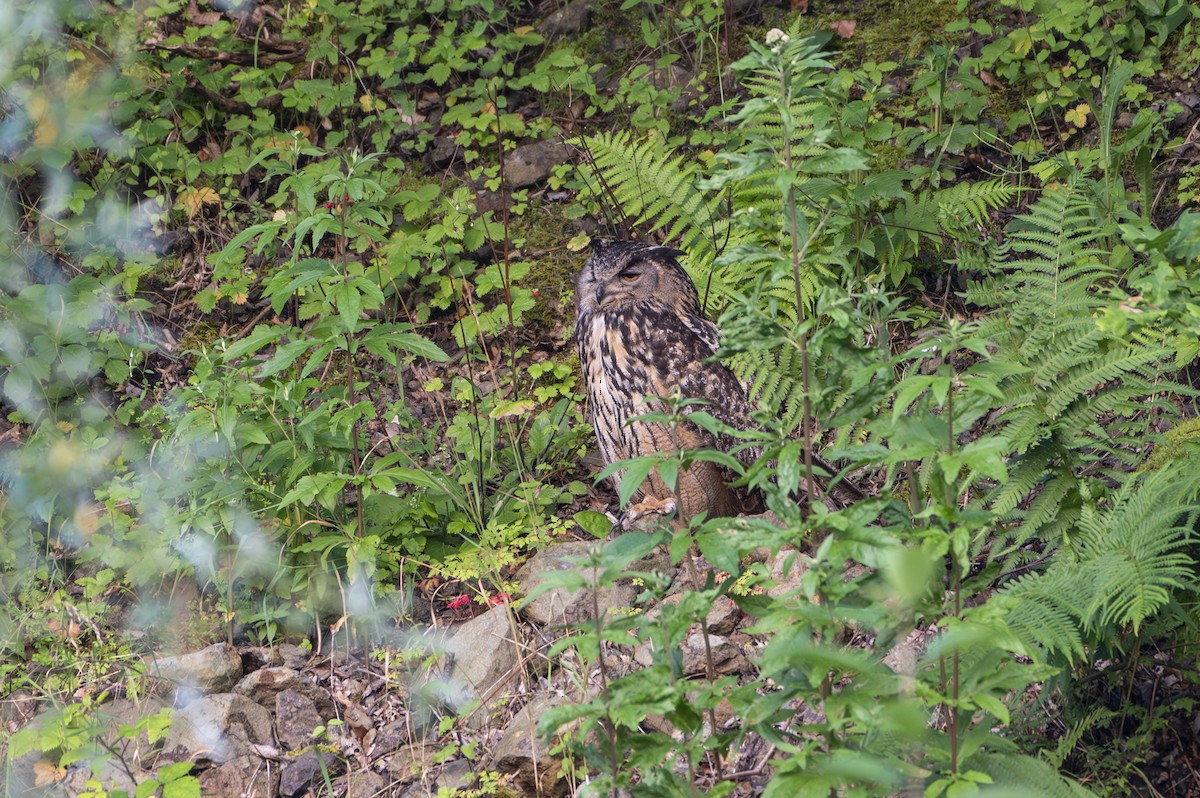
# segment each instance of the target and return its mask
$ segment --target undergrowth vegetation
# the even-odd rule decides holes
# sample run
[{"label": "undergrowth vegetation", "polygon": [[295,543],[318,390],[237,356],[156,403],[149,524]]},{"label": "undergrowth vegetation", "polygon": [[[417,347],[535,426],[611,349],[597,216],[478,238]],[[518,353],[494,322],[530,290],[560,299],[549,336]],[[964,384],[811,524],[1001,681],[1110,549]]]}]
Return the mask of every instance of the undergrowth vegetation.
[{"label": "undergrowth vegetation", "polygon": [[[1200,482],[1192,376],[1200,347],[1200,221],[1195,117],[1159,81],[1194,79],[1200,15],[1184,0],[939,2],[942,30],[912,30],[906,50],[871,47],[896,36],[859,19],[856,39],[827,33],[844,4],[802,15],[768,3],[744,21],[719,1],[595,0],[589,28],[565,33],[541,23],[547,9],[485,0],[309,0],[268,5],[157,0],[132,6],[60,1],[0,8],[0,89],[2,454],[0,458],[0,695],[31,694],[59,711],[7,739],[6,763],[38,750],[60,768],[110,757],[117,740],[88,710],[110,692],[139,693],[141,653],[226,638],[385,647],[456,595],[483,605],[512,598],[514,565],[567,535],[606,537],[617,499],[595,485],[571,346],[571,278],[589,238],[636,235],[676,245],[723,337],[721,347],[761,410],[745,440],[765,453],[741,478],[762,492],[774,518],[682,519],[676,528],[624,533],[543,585],[597,588],[637,574],[642,612],[596,618],[553,644],[602,682],[542,716],[542,732],[563,731],[589,795],[728,795],[759,776],[768,796],[1040,794],[1145,794],[1161,740],[1187,732],[1198,691],[1196,525]],[[677,651],[722,597],[755,619],[754,678],[684,678]],[[516,147],[546,140],[571,146],[535,179],[519,179]],[[690,578],[682,597],[636,563],[662,544]],[[189,771],[172,766],[137,794],[196,795]],[[605,651],[640,643],[650,654],[646,667],[609,676]],[[626,475],[675,474],[697,455],[679,451],[629,466]],[[728,756],[753,735],[765,742],[758,771],[735,773]],[[864,495],[844,506],[794,498],[834,491],[838,480]],[[117,735],[162,737],[170,712]],[[840,474],[820,474],[811,453],[839,463]]]}]

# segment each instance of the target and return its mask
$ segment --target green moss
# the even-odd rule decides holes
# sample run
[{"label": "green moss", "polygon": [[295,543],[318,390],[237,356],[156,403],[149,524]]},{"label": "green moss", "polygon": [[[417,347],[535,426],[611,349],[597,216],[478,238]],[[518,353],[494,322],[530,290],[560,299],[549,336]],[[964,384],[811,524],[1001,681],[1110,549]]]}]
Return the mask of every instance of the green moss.
[{"label": "green moss", "polygon": [[915,57],[934,41],[950,39],[949,35],[943,33],[945,26],[959,17],[954,0],[928,0],[924,3],[910,0],[863,0],[859,2],[848,2],[814,5],[815,14],[800,17],[800,33],[828,31],[834,22],[847,19],[854,20],[857,26],[851,39],[836,39],[833,46],[842,50],[849,59],[895,60],[902,61]]},{"label": "green moss", "polygon": [[521,241],[523,249],[534,254],[530,259],[531,267],[529,272],[522,280],[522,285],[538,292],[536,306],[525,313],[526,325],[546,331],[554,329],[559,322],[566,323],[566,317],[573,312],[572,296],[574,275],[582,264],[584,255],[567,250],[566,243],[580,232],[576,221],[564,217],[564,206],[559,204],[541,204],[529,207],[523,216],[512,219],[512,236]]},{"label": "green moss", "polygon": [[908,156],[908,152],[905,148],[890,142],[876,144],[872,151],[873,156],[872,169],[876,173],[900,168]]},{"label": "green moss", "polygon": [[188,327],[185,334],[178,342],[178,352],[194,352],[210,347],[220,338],[218,328],[211,324],[203,322],[196,322]]}]

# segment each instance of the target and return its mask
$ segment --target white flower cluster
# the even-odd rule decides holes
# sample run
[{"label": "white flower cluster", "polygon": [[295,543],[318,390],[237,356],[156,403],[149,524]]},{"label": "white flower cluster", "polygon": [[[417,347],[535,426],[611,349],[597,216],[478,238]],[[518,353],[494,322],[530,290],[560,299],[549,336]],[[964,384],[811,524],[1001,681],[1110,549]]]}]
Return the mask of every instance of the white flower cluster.
[{"label": "white flower cluster", "polygon": [[771,46],[772,52],[779,52],[783,43],[787,42],[791,38],[779,28],[773,28],[766,33],[765,42],[768,46]]}]

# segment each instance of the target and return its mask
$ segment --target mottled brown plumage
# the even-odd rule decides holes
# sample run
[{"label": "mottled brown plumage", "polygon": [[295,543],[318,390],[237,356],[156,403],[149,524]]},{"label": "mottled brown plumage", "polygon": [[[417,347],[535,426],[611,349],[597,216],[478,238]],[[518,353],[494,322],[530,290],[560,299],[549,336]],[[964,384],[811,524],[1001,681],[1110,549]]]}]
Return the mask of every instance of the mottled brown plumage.
[{"label": "mottled brown plumage", "polygon": [[[667,409],[660,398],[700,399],[710,404],[686,407],[684,412],[702,409],[735,429],[751,429],[750,406],[745,388],[725,364],[710,360],[718,348],[718,328],[703,315],[695,286],[676,259],[685,253],[674,249],[635,242],[597,243],[576,282],[577,318],[575,336],[587,390],[589,417],[596,431],[599,448],[606,464],[658,452],[705,448],[729,450],[737,443],[725,436],[715,436],[688,420],[675,425],[648,421],[628,422],[632,417]],[[685,518],[704,511],[709,517],[734,515],[753,508],[745,492],[728,486],[732,474],[714,463],[698,462],[679,476],[679,510]],[[661,510],[676,498],[653,472],[636,498],[651,510]],[[750,448],[738,454],[747,463],[759,454]],[[619,485],[619,472],[611,480]]]}]

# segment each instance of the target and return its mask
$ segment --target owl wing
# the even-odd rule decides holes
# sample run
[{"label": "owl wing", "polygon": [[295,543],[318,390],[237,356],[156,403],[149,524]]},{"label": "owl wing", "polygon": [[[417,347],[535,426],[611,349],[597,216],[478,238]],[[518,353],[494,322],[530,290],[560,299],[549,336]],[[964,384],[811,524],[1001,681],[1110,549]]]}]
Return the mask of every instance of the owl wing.
[{"label": "owl wing", "polygon": [[[701,399],[709,404],[689,408],[707,412],[722,422],[736,429],[747,430],[756,427],[750,416],[752,408],[745,388],[736,376],[724,363],[710,360],[719,347],[719,330],[711,321],[691,314],[678,318],[685,323],[660,330],[662,341],[661,358],[655,353],[656,373],[652,381],[654,391],[660,396],[670,396],[678,389],[685,399]],[[702,445],[728,451],[738,444],[738,440],[722,436],[716,441],[707,440]],[[751,447],[737,452],[738,458],[749,465],[758,455],[757,448]]]}]

